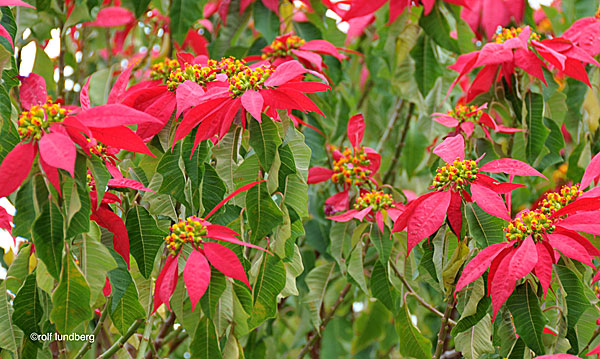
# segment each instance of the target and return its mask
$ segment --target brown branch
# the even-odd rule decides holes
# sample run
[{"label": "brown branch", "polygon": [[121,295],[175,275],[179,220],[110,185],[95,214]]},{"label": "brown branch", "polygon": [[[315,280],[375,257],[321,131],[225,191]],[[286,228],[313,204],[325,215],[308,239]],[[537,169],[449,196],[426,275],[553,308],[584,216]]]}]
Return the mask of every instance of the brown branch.
[{"label": "brown branch", "polygon": [[441,326],[440,330],[438,334],[438,339],[434,356],[434,359],[440,359],[447,339],[447,331],[449,328],[449,323],[450,317],[454,308],[455,301],[453,297],[451,296],[447,304],[446,309],[443,315]]},{"label": "brown branch", "polygon": [[[154,351],[158,352],[163,343],[165,336],[172,330],[176,317],[172,311],[161,327],[155,339],[152,344],[154,348]],[[151,359],[153,356],[153,350],[151,349],[145,354],[145,359]]]},{"label": "brown branch", "polygon": [[377,145],[376,150],[378,152],[380,152],[382,148],[384,143],[387,141],[399,118],[405,103],[404,99],[398,99],[393,114],[389,120],[383,135]]},{"label": "brown branch", "polygon": [[396,148],[395,154],[389,167],[383,179],[383,183],[387,183],[394,172],[395,174],[394,170],[400,157],[402,153],[403,147],[405,146],[405,142],[408,131],[410,127],[410,121],[414,111],[415,107],[414,103],[410,103],[408,113],[405,122],[400,141]]}]

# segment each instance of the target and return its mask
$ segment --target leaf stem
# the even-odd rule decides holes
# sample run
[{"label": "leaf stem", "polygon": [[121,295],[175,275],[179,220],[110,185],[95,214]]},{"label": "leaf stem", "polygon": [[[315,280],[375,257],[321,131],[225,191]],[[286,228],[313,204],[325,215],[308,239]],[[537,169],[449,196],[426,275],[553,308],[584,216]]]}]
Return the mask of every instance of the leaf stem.
[{"label": "leaf stem", "polygon": [[[91,335],[95,338],[97,338],[104,321],[108,313],[109,307],[108,303],[106,303],[102,311],[95,328],[94,329]],[[91,347],[91,343],[90,341],[86,341],[80,350],[74,358],[75,359],[81,359],[90,348]]]},{"label": "leaf stem", "polygon": [[447,332],[449,328],[450,315],[451,315],[454,308],[455,302],[454,298],[455,297],[451,296],[447,304],[446,309],[443,315],[442,320],[440,331],[439,330],[435,354],[433,358],[438,359],[441,357],[446,342]]},{"label": "leaf stem", "polygon": [[104,359],[109,358],[119,350],[123,347],[127,340],[136,332],[139,327],[144,321],[143,319],[138,319],[131,325],[126,333],[122,336],[108,349],[102,354],[97,359]]},{"label": "leaf stem", "polygon": [[394,171],[398,161],[402,153],[403,147],[405,146],[405,142],[408,131],[410,127],[410,121],[414,111],[415,107],[415,103],[410,103],[410,104],[404,126],[401,136],[400,141],[396,147],[395,154],[391,161],[390,166],[385,174],[383,179],[383,183],[388,183],[390,179],[395,172]]},{"label": "leaf stem", "polygon": [[150,315],[146,321],[142,339],[138,348],[136,359],[140,359],[144,358],[146,350],[150,341],[150,337],[152,330],[153,323],[154,317],[153,315]]}]

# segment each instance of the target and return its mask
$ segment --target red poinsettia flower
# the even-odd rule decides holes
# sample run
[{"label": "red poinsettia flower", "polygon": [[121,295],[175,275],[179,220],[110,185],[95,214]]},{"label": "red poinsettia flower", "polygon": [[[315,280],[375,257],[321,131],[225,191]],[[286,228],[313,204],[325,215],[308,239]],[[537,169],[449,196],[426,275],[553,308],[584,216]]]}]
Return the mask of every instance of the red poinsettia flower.
[{"label": "red poinsettia flower", "polygon": [[479,167],[476,160],[465,160],[464,145],[464,139],[461,134],[453,137],[448,137],[432,151],[446,161],[446,165],[437,169],[437,173],[430,188],[436,190],[421,196],[410,203],[395,223],[392,232],[398,232],[407,229],[407,256],[415,245],[432,234],[440,228],[447,216],[450,226],[456,234],[460,234],[462,225],[462,201],[475,202],[481,209],[489,214],[506,220],[510,220],[509,212],[501,194],[507,194],[519,187],[524,186],[514,183],[499,183],[494,179],[482,173],[506,173],[512,176],[539,176],[545,178],[542,174],[527,164],[518,160],[506,158],[491,161]]},{"label": "red poinsettia flower", "polygon": [[[496,37],[496,41],[484,45],[481,50],[476,51],[459,56],[455,64],[448,67],[460,73],[458,77],[451,86],[448,93],[463,76],[478,67],[483,66],[475,78],[468,91],[466,101],[469,102],[479,94],[487,92],[494,83],[504,77],[510,85],[510,78],[514,73],[517,67],[546,84],[543,74],[542,68],[550,65],[567,75],[591,86],[584,64],[589,63],[600,67],[600,64],[586,52],[565,38],[559,37],[540,41],[539,35],[531,32],[530,27],[521,28],[505,29]],[[548,64],[542,61],[540,57],[546,60]]]},{"label": "red poinsettia flower", "polygon": [[[304,93],[320,92],[331,88],[325,83],[302,81],[304,74],[308,72],[324,79],[321,74],[305,68],[296,60],[287,61],[274,69],[265,66],[251,67],[245,65],[242,61],[227,58],[225,62],[219,65],[219,71],[223,71],[227,78],[223,80],[216,79],[209,83],[206,92],[198,86],[190,92],[189,88],[178,88],[177,93],[183,92],[188,104],[196,103],[193,108],[186,112],[175,133],[174,142],[184,138],[194,127],[199,126],[196,133],[194,149],[201,141],[209,139],[218,142],[228,131],[237,114],[241,112],[240,118],[245,125],[246,111],[260,122],[262,112],[273,118],[278,118],[277,109],[289,111],[295,109],[304,112],[314,112],[324,115],[321,111]],[[178,111],[184,111],[178,105]]]},{"label": "red poinsettia flower", "polygon": [[466,137],[470,138],[474,130],[476,124],[478,124],[484,132],[487,138],[493,142],[489,131],[490,130],[501,133],[514,133],[524,130],[507,127],[497,124],[493,118],[487,113],[482,110],[487,109],[487,103],[486,103],[479,107],[473,106],[466,106],[460,103],[455,108],[447,113],[436,113],[432,114],[433,120],[447,127],[456,128],[450,135],[465,133]]},{"label": "red poinsettia flower", "polygon": [[479,38],[483,38],[481,30],[489,40],[493,37],[499,26],[504,27],[508,25],[513,21],[518,24],[522,22],[525,8],[525,0],[470,0],[469,6],[462,9],[461,16]]},{"label": "red poinsettia flower", "polygon": [[551,282],[553,266],[558,260],[559,253],[594,268],[592,257],[600,257],[600,251],[577,231],[600,235],[600,201],[600,197],[590,197],[590,193],[585,194],[577,186],[565,186],[558,192],[548,193],[538,208],[521,212],[504,229],[507,242],[494,244],[484,249],[466,265],[456,287],[455,293],[459,291],[479,277],[489,268],[488,291],[492,298],[493,314],[494,318],[502,305],[513,291],[517,281],[530,273],[538,279],[544,292],[547,293]]},{"label": "red poinsettia flower", "polygon": [[327,199],[325,203],[326,207],[326,214],[332,214],[336,212],[346,210],[349,204],[348,193],[352,186],[359,188],[368,187],[375,183],[374,176],[380,167],[381,157],[374,149],[361,146],[365,128],[365,122],[362,114],[353,116],[349,119],[347,127],[347,135],[352,145],[351,149],[346,147],[342,153],[337,149],[333,151],[333,169],[315,166],[309,169],[307,184],[314,184],[331,180],[333,182],[342,186],[343,190]]},{"label": "red poinsettia flower", "polygon": [[263,60],[259,64],[266,62],[270,63],[275,67],[289,60],[298,60],[306,67],[321,72],[324,64],[321,55],[329,55],[334,57],[341,61],[347,57],[340,53],[338,48],[326,40],[316,40],[306,41],[298,36],[289,33],[276,37],[273,42],[262,50],[262,55],[249,56],[244,59],[249,62]]},{"label": "red poinsettia flower", "polygon": [[587,17],[579,19],[572,24],[562,35],[561,37],[566,39],[585,51],[591,56],[597,56],[600,52],[600,11],[598,11],[595,17]]},{"label": "red poinsettia flower", "polygon": [[384,223],[385,217],[389,216],[394,223],[404,210],[404,206],[402,203],[394,202],[392,196],[380,190],[375,190],[369,191],[365,190],[361,190],[360,196],[355,201],[354,208],[338,215],[327,217],[327,218],[337,222],[347,222],[353,219],[357,219],[361,222],[365,217],[369,221],[375,221],[382,233],[384,230]]},{"label": "red poinsettia flower", "polygon": [[[377,0],[373,1],[365,0],[352,0],[350,3],[350,8],[344,15],[344,20],[360,17],[372,14],[378,10],[386,4],[388,0]],[[389,20],[388,24],[394,22],[398,16],[402,14],[407,7],[415,5],[423,5],[425,15],[428,15],[432,10],[436,0],[389,0]],[[444,0],[446,2],[461,6],[470,6],[469,2],[465,0]]]},{"label": "red poinsettia flower", "polygon": [[194,310],[197,303],[204,294],[209,286],[211,273],[210,266],[211,265],[228,277],[239,280],[251,288],[245,271],[237,255],[230,249],[216,242],[205,241],[208,239],[213,239],[219,241],[224,241],[269,252],[263,248],[240,240],[235,237],[240,235],[228,227],[209,223],[207,219],[229,200],[238,194],[247,190],[259,183],[265,181],[258,181],[242,186],[218,204],[212,211],[202,218],[192,216],[169,227],[171,232],[165,239],[166,244],[169,254],[161,271],[156,279],[154,298],[154,312],[164,303],[169,309],[169,300],[175,289],[178,279],[178,261],[182,253],[181,249],[187,242],[194,248],[186,260],[183,276],[186,288]]},{"label": "red poinsettia flower", "polygon": [[90,108],[83,107],[83,111],[77,112],[77,110],[48,100],[44,79],[36,73],[22,79],[20,94],[22,107],[26,110],[20,115],[18,131],[22,141],[8,154],[0,165],[0,197],[4,197],[15,191],[28,175],[38,151],[40,153],[39,164],[50,182],[60,193],[60,186],[58,168],[63,169],[73,176],[77,149],[76,144],[86,148],[88,138],[93,138],[103,143],[120,149],[153,155],[136,134],[125,126],[156,121],[153,117],[125,106],[116,104],[111,104]]}]

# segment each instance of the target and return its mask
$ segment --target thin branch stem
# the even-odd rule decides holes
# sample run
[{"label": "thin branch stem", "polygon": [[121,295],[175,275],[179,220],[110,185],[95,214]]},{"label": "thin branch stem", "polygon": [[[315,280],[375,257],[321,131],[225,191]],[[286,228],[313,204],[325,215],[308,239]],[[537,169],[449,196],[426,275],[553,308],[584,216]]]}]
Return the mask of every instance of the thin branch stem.
[{"label": "thin branch stem", "polygon": [[154,317],[153,315],[150,315],[146,321],[145,328],[143,334],[142,339],[138,348],[136,359],[140,359],[144,358],[146,350],[148,346],[150,341],[150,337],[152,330],[153,323]]},{"label": "thin branch stem", "polygon": [[441,357],[446,341],[447,331],[449,328],[449,323],[450,317],[454,308],[455,301],[453,296],[451,296],[447,304],[446,309],[443,315],[441,326],[440,330],[438,334],[438,339],[434,356],[434,359],[438,359]]},{"label": "thin branch stem", "polygon": [[396,148],[395,154],[390,165],[390,166],[385,174],[383,179],[383,183],[390,183],[388,182],[394,171],[396,168],[397,163],[402,153],[403,148],[405,144],[407,134],[410,127],[410,121],[414,111],[415,107],[415,103],[410,103],[408,113],[405,122],[400,141]]},{"label": "thin branch stem", "polygon": [[[109,306],[107,302],[104,307],[92,334],[93,338],[97,338],[104,321],[108,313],[109,309],[108,310]],[[92,343],[90,341],[86,341],[80,350],[74,358],[75,359],[81,359],[90,348]]]},{"label": "thin branch stem", "polygon": [[[410,295],[411,295],[424,307],[429,310],[440,318],[444,318],[444,314],[437,310],[434,306],[430,304],[416,292],[408,282],[404,276],[399,271],[393,262],[389,261],[390,265],[395,273],[402,282],[407,289]],[[456,322],[450,318],[447,318],[447,323],[451,326],[455,326]]]},{"label": "thin branch stem", "polygon": [[[176,317],[172,311],[161,327],[157,336],[153,342],[154,351],[158,351],[162,344],[165,337],[173,327]],[[149,350],[144,357],[147,359],[151,359],[152,357],[153,350]]]},{"label": "thin branch stem", "polygon": [[398,99],[393,114],[388,122],[384,133],[376,147],[376,152],[380,152],[382,148],[384,143],[387,141],[399,118],[405,103],[404,99]]},{"label": "thin branch stem", "polygon": [[138,319],[131,325],[126,333],[122,336],[108,349],[102,354],[97,359],[104,359],[109,358],[122,348],[127,341],[137,330],[144,321],[143,319]]}]

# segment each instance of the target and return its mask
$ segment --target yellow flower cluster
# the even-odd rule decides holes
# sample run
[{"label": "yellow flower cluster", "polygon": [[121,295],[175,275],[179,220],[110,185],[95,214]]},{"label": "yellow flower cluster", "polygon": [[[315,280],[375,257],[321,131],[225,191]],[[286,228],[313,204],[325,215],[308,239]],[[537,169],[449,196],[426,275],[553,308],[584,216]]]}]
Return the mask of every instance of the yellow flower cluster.
[{"label": "yellow flower cluster", "polygon": [[180,68],[179,62],[175,59],[168,59],[168,58],[163,61],[155,64],[152,66],[150,75],[152,80],[161,80],[165,82],[169,79],[171,72],[175,71],[175,70]]},{"label": "yellow flower cluster", "polygon": [[369,179],[371,172],[367,167],[370,165],[370,161],[367,155],[362,148],[357,148],[354,154],[351,149],[346,146],[341,157],[333,162],[333,169],[334,173],[331,178],[334,183],[340,183],[346,185],[353,185],[360,186],[366,183]]},{"label": "yellow flower cluster", "polygon": [[176,91],[177,87],[186,80],[193,81],[203,86],[212,81],[216,80],[217,71],[211,67],[196,65],[186,65],[184,70],[178,67],[170,73],[168,78],[166,81],[167,86],[170,91]]},{"label": "yellow flower cluster", "polygon": [[293,55],[292,54],[291,50],[300,48],[301,46],[305,44],[305,40],[295,35],[291,35],[284,40],[280,38],[276,38],[270,45],[263,50],[262,58],[263,60],[271,58],[282,58]]},{"label": "yellow flower cluster", "polygon": [[365,192],[358,197],[354,206],[355,209],[360,210],[367,208],[368,206],[372,206],[373,211],[378,211],[384,209],[393,208],[394,206],[392,196],[382,191],[372,191],[370,192]]},{"label": "yellow flower cluster", "polygon": [[541,232],[550,233],[555,229],[551,218],[537,209],[536,210],[525,212],[519,217],[513,220],[504,228],[506,239],[510,241],[515,240],[522,240],[531,235],[534,240],[541,240]]},{"label": "yellow flower cluster", "polygon": [[170,234],[164,238],[167,248],[173,255],[177,255],[179,251],[186,242],[198,245],[202,243],[202,236],[206,236],[207,232],[206,226],[203,225],[200,218],[192,216],[187,218],[186,220],[182,220],[177,223],[170,226]]},{"label": "yellow flower cluster", "polygon": [[32,106],[28,111],[24,111],[19,117],[17,130],[22,140],[32,139],[39,140],[44,132],[47,132],[47,130],[52,124],[61,122],[66,118],[68,111],[60,106],[58,103],[53,103],[49,98],[46,104]]},{"label": "yellow flower cluster", "polygon": [[[503,43],[510,39],[515,38],[517,38],[521,33],[523,29],[520,27],[514,28],[516,27],[512,27],[510,28],[502,28],[501,32],[496,35],[495,40],[496,43]],[[540,35],[532,31],[529,38],[529,41],[536,40],[534,41],[539,41],[540,39]]]},{"label": "yellow flower cluster", "polygon": [[552,192],[547,194],[541,203],[539,208],[542,213],[549,215],[559,210],[565,206],[571,203],[576,199],[584,193],[580,190],[578,185],[570,186],[566,185],[561,188],[559,192]]},{"label": "yellow flower cluster", "polygon": [[[450,110],[447,114],[452,117],[456,119],[460,122],[464,122],[468,120],[477,121],[479,120],[482,114],[482,110],[477,110],[477,106],[472,105],[470,106],[466,106],[458,103],[454,110]],[[466,115],[475,111],[472,115],[467,117]]]},{"label": "yellow flower cluster", "polygon": [[265,80],[273,73],[273,69],[261,66],[254,69],[247,67],[243,70],[229,77],[229,90],[232,94],[234,98],[240,96],[247,90],[258,90],[264,87]]},{"label": "yellow flower cluster", "polygon": [[466,185],[476,180],[478,171],[477,163],[472,160],[465,160],[461,161],[458,157],[452,164],[448,163],[444,167],[439,167],[436,171],[437,173],[434,179],[431,187],[440,190],[447,189],[448,186],[452,186],[458,189],[464,189]]}]

